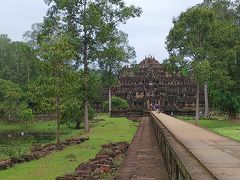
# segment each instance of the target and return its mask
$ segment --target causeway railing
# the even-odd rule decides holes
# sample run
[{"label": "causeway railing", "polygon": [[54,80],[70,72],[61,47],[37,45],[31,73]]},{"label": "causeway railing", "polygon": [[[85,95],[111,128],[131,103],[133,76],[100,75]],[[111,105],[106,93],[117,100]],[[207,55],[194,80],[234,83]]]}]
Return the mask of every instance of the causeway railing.
[{"label": "causeway railing", "polygon": [[150,118],[152,122],[155,132],[156,137],[164,160],[165,166],[169,175],[169,179],[174,180],[200,180],[217,179],[208,171],[189,151],[189,150],[184,147],[169,131],[153,113],[150,113]]}]

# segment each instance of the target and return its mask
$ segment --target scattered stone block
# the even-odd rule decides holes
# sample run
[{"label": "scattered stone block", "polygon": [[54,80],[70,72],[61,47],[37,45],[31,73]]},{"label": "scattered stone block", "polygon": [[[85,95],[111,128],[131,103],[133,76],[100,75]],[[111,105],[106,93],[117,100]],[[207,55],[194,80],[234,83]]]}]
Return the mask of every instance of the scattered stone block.
[{"label": "scattered stone block", "polygon": [[71,174],[67,174],[62,177],[58,177],[57,180],[80,179],[93,180],[99,179],[105,174],[110,174],[115,171],[117,170],[116,163],[114,165],[114,161],[120,159],[120,156],[123,159],[126,155],[127,150],[129,146],[129,143],[125,142],[121,142],[119,143],[114,143],[106,144],[102,145],[102,150],[98,153],[94,159],[89,160],[89,162],[80,164],[75,170],[75,173]]}]

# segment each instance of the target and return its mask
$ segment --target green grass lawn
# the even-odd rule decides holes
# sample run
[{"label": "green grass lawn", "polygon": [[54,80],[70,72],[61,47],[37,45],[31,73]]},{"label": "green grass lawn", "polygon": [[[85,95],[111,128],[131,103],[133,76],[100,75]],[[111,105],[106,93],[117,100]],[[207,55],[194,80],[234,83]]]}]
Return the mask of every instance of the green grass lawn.
[{"label": "green grass lawn", "polygon": [[[56,130],[56,122],[54,121],[49,121],[47,122],[38,122],[30,123],[26,126],[25,124],[21,123],[9,123],[1,122],[0,125],[0,132],[6,132],[10,131],[19,132],[55,132]],[[74,133],[74,128],[69,127],[65,124],[62,124],[61,127],[61,132],[62,130],[63,134],[67,134]],[[65,136],[61,137],[64,138],[64,137]]]},{"label": "green grass lawn", "polygon": [[[210,119],[200,119],[199,122],[200,127],[205,128],[211,131],[221,135],[229,138],[240,142],[240,123],[239,121],[233,122],[235,121],[226,120],[225,121],[223,117],[214,117]],[[194,124],[194,119],[193,117],[185,116],[180,116],[176,117],[178,118],[185,121],[186,122]]]},{"label": "green grass lawn", "polygon": [[[33,144],[42,144],[55,143],[56,122],[52,121],[48,121],[50,122],[41,122],[29,123],[26,127],[26,125],[21,123],[17,124],[10,123],[0,123],[0,133],[11,132],[23,132],[46,133],[51,133],[51,135],[44,136],[43,138],[40,134],[40,136],[32,137],[21,137],[19,134],[19,137],[14,137],[8,138],[0,137],[0,160],[5,160],[3,159],[9,158],[3,150],[7,145],[10,149],[10,146],[15,147],[15,146],[19,149],[20,149],[24,152],[25,152],[29,151]],[[83,130],[79,130],[69,127],[65,124],[61,124],[61,140],[66,140],[64,139],[75,137],[80,135],[83,134]]]},{"label": "green grass lawn", "polygon": [[[75,169],[80,163],[88,161],[89,158],[94,158],[96,154],[100,151],[102,144],[113,142],[126,141],[130,142],[134,135],[137,129],[138,123],[129,121],[125,118],[110,118],[106,115],[99,117],[105,119],[92,125],[90,136],[89,140],[79,145],[68,147],[62,151],[53,153],[50,155],[42,159],[26,163],[16,165],[12,168],[0,172],[0,179],[13,180],[17,179],[20,180],[24,180],[39,179],[43,180],[54,179],[58,176],[62,176],[63,174],[68,173],[74,172]],[[71,159],[68,158],[71,157]]]}]

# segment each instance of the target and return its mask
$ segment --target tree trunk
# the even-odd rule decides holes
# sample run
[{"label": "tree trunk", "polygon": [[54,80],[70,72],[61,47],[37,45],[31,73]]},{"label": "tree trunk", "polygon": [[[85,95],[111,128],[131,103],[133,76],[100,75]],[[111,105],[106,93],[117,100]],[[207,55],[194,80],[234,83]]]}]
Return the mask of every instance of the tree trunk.
[{"label": "tree trunk", "polygon": [[85,43],[84,48],[84,84],[83,82],[84,86],[84,102],[83,100],[84,104],[84,132],[87,133],[89,132],[89,126],[88,111],[88,72],[87,57],[87,46]]},{"label": "tree trunk", "polygon": [[112,97],[111,91],[111,87],[109,87],[109,116],[111,116],[112,104],[112,100],[111,97],[112,99],[111,95]]},{"label": "tree trunk", "polygon": [[231,112],[229,112],[229,119],[234,120],[237,118],[237,113]]},{"label": "tree trunk", "polygon": [[57,125],[56,138],[56,142],[59,146],[60,142],[60,122],[61,116],[60,103],[59,98],[56,99],[57,107]]},{"label": "tree trunk", "polygon": [[209,108],[208,93],[208,84],[209,83],[205,82],[204,87],[204,94],[205,106],[205,110],[204,117],[206,118],[210,116],[208,116],[209,114]]},{"label": "tree trunk", "polygon": [[88,112],[88,101],[85,100],[84,103],[84,132],[87,133],[89,132],[89,127]]},{"label": "tree trunk", "polygon": [[29,83],[30,79],[30,71],[29,62],[27,62],[27,83]]},{"label": "tree trunk", "polygon": [[199,126],[198,125],[199,115],[199,86],[197,83],[196,90],[196,105],[195,120],[195,125]]},{"label": "tree trunk", "polygon": [[76,125],[75,129],[76,127],[76,129],[80,129],[80,120],[77,120]]},{"label": "tree trunk", "polygon": [[[87,59],[88,61],[87,53],[88,55],[87,50],[87,32],[85,26],[84,29],[84,39],[83,52],[83,56],[84,72],[84,84],[83,82],[84,86],[84,132],[87,133],[89,132],[89,127],[88,110],[88,64]],[[84,3],[84,14],[86,10],[87,1],[85,0]]]},{"label": "tree trunk", "polygon": [[56,137],[56,141],[59,146],[60,142],[60,116],[59,112],[57,112],[58,116],[57,114],[57,130]]},{"label": "tree trunk", "polygon": [[16,51],[16,55],[15,56],[17,60],[17,71],[16,69],[17,73],[17,81],[19,84],[19,76],[20,78],[19,73],[19,59],[17,54],[19,53]]}]

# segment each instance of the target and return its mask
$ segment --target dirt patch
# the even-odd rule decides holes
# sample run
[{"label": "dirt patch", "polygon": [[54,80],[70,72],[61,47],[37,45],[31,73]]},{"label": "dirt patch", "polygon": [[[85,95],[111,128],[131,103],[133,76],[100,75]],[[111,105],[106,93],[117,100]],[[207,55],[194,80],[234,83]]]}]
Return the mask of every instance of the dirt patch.
[{"label": "dirt patch", "polygon": [[102,150],[96,155],[95,159],[90,159],[89,162],[80,164],[75,170],[75,172],[70,174],[66,174],[62,177],[58,177],[55,179],[60,180],[76,179],[78,180],[87,179],[91,180],[92,179],[114,179],[115,175],[115,174],[123,161],[126,155],[127,150],[129,146],[129,143],[125,142],[121,142],[117,143],[112,143],[104,145],[102,145]]}]

